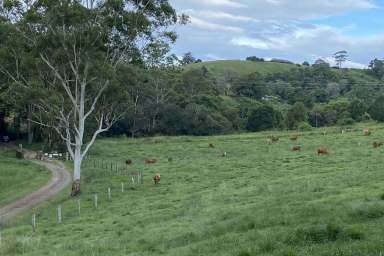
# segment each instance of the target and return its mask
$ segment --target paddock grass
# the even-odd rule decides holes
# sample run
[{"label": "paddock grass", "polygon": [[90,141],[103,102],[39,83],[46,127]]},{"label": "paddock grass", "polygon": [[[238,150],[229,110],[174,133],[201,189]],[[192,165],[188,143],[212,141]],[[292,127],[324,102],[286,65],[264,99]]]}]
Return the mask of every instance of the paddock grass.
[{"label": "paddock grass", "polygon": [[[83,170],[83,192],[81,196],[81,217],[77,213],[75,200],[69,199],[67,194],[33,211],[37,214],[38,223],[37,232],[32,235],[29,213],[4,230],[0,255],[26,255],[95,256],[140,255],[151,256],[164,255],[177,256],[214,255],[221,256],[274,255],[278,256],[289,255],[382,255],[384,251],[384,166],[383,148],[373,149],[372,142],[384,140],[384,127],[371,125],[373,132],[371,136],[363,136],[362,125],[356,131],[342,134],[338,128],[327,129],[327,135],[322,135],[320,130],[300,134],[297,142],[292,142],[289,138],[293,133],[264,133],[208,137],[161,137],[133,140],[121,138],[99,140],[91,152],[91,156]],[[128,185],[129,178],[92,167],[92,158],[111,160],[123,164],[128,159],[135,161],[129,170],[144,172],[144,185]],[[63,209],[63,224],[56,224],[56,207],[59,203]],[[281,136],[278,144],[266,145],[266,137],[271,134]],[[327,156],[316,156],[316,149],[325,145],[331,153]],[[151,179],[155,173],[161,173],[161,183],[156,187]],[[144,165],[145,158],[157,158],[159,163],[153,165]],[[99,201],[98,209],[93,209],[93,193],[98,193]],[[289,149],[294,145],[302,145],[302,152],[293,152]],[[107,200],[107,187],[112,188],[112,201]],[[124,194],[120,190],[121,181],[126,184]],[[228,157],[221,157],[224,150]],[[208,148],[211,142],[216,148]]]},{"label": "paddock grass", "polygon": [[43,168],[33,164],[25,160],[16,159],[14,150],[4,149],[0,149],[0,206],[4,205],[17,199],[37,189],[42,186],[48,182],[51,176],[50,172]]}]

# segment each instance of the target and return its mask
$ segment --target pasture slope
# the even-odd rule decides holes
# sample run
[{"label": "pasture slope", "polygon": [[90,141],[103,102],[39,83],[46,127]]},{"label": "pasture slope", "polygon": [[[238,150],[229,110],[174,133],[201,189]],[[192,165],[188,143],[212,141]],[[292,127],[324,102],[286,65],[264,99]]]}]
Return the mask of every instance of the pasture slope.
[{"label": "pasture slope", "polygon": [[33,164],[29,161],[16,159],[15,154],[15,150],[11,150],[7,148],[0,148],[0,208],[10,202],[12,202],[19,198],[20,198],[29,193],[36,190],[48,182],[52,174],[46,169],[40,166]]},{"label": "pasture slope", "polygon": [[[3,238],[0,250],[0,255],[15,255],[38,256],[44,255],[77,256],[163,255],[178,256],[212,255],[221,256],[272,255],[328,255],[384,255],[384,171],[384,148],[373,149],[372,142],[384,140],[384,127],[371,123],[372,136],[363,136],[363,126],[355,127],[356,131],[342,134],[339,128],[328,128],[326,136],[322,135],[322,130],[300,133],[297,141],[293,142],[289,139],[293,133],[278,132],[208,137],[162,137],[133,140],[122,138],[99,140],[92,151],[90,160],[84,165],[83,192],[81,196],[81,216],[77,215],[76,202],[64,195],[53,202],[33,211],[37,213],[38,223],[36,234],[31,232],[29,213],[2,231]],[[92,167],[92,158],[110,160],[123,163],[130,158],[134,161],[129,170],[144,172],[144,185],[128,185],[129,177]],[[55,220],[56,208],[59,203],[63,208],[63,222],[57,225]],[[279,142],[271,145],[266,144],[267,135],[280,136]],[[321,146],[327,147],[329,156],[317,156],[316,151]],[[151,179],[155,173],[161,173],[161,182],[156,187]],[[99,200],[98,208],[94,210],[92,198],[97,192]],[[157,158],[157,164],[147,165],[143,162],[148,158]],[[299,152],[291,151],[292,145],[300,145],[303,149]],[[109,202],[107,195],[107,187],[111,187],[112,197]],[[126,184],[125,192],[121,192],[120,187],[121,181]],[[227,157],[222,156],[225,150]]]}]

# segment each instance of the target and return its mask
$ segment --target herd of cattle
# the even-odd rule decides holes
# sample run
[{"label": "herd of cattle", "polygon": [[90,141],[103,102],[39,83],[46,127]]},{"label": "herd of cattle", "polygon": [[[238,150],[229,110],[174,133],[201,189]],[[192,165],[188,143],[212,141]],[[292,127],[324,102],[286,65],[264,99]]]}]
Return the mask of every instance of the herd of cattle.
[{"label": "herd of cattle", "polygon": [[[267,144],[271,145],[279,142],[280,138],[276,136],[270,136],[266,139]],[[321,156],[322,155],[329,155],[329,150],[325,147],[321,147],[317,149],[317,155]],[[161,177],[160,174],[156,174],[153,178],[155,184],[161,183],[160,182]],[[380,142],[376,141],[372,143],[374,148],[378,148],[384,145],[384,142]],[[157,159],[145,159],[145,164],[153,164],[157,163]],[[372,133],[370,129],[364,129],[363,131],[363,135],[366,136],[370,136]],[[294,145],[291,150],[294,151],[301,151],[302,147],[299,145]],[[291,142],[295,142],[299,139],[298,135],[294,135],[290,137]],[[133,164],[133,160],[126,160],[126,165],[129,165]],[[215,148],[214,144],[210,143],[208,148]],[[225,157],[227,156],[227,152],[222,152],[221,156]],[[346,133],[344,132],[346,131],[342,130],[342,134]],[[326,132],[324,132],[323,135],[326,135]],[[172,161],[169,158],[168,161]]]},{"label": "herd of cattle", "polygon": [[[328,155],[329,153],[328,149],[325,147],[321,147],[317,149],[317,155]],[[279,137],[271,136],[269,136],[266,142],[270,145],[278,142],[279,141]],[[373,146],[374,148],[378,148],[384,145],[384,142],[375,141],[374,143],[373,141]],[[370,136],[372,133],[370,129],[364,129],[363,131],[363,135],[366,136]],[[291,150],[294,151],[301,151],[301,146],[297,145],[294,145]],[[292,141],[297,141],[298,139],[298,135],[294,135],[290,137],[291,142]],[[346,133],[344,132],[346,131],[342,130],[342,134]],[[324,132],[323,135],[326,135],[326,132]],[[358,144],[361,145],[361,143]]]}]

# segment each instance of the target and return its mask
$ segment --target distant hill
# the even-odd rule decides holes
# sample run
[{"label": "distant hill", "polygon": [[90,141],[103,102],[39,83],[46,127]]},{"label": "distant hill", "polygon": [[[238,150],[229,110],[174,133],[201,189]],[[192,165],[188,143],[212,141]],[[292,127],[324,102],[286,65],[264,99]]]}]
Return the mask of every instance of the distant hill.
[{"label": "distant hill", "polygon": [[271,62],[260,62],[237,60],[221,60],[219,61],[213,61],[197,63],[186,66],[185,69],[186,70],[201,68],[204,66],[211,72],[216,75],[225,74],[223,73],[232,72],[237,73],[241,75],[252,74],[250,73],[258,72],[262,74],[270,74],[280,72],[288,71],[294,68],[301,68],[294,64],[290,64]]},{"label": "distant hill", "polygon": [[[204,66],[217,78],[224,76],[229,73],[236,73],[240,75],[247,75],[252,73],[257,72],[264,75],[270,74],[281,73],[292,71],[292,69],[297,69],[308,68],[304,66],[293,64],[282,63],[265,61],[266,62],[260,62],[240,60],[221,60],[217,61],[210,61],[198,63],[191,64],[183,68],[186,72],[187,70],[202,68]],[[352,77],[357,81],[366,82],[376,82],[379,81],[375,78],[366,74],[365,70],[359,69],[342,69],[342,70],[331,68],[332,71],[338,73],[343,72]]]}]

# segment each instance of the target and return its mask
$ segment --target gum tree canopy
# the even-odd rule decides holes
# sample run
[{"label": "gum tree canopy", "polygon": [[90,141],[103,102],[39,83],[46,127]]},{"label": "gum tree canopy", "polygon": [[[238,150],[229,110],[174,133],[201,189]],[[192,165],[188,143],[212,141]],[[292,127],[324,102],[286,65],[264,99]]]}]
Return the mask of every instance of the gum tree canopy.
[{"label": "gum tree canopy", "polygon": [[24,95],[33,95],[33,122],[54,129],[65,143],[70,154],[74,161],[74,176],[71,196],[76,196],[80,191],[81,169],[82,161],[100,133],[107,131],[123,114],[130,106],[125,85],[115,79],[115,75],[122,66],[131,65],[145,65],[147,60],[160,59],[168,52],[170,44],[176,40],[176,35],[169,29],[179,22],[185,22],[186,16],[178,17],[175,11],[167,0],[106,0],[102,1],[50,0],[5,0],[1,10],[0,29],[2,36],[0,43],[6,61],[0,66],[1,75],[6,76],[15,88]]}]

